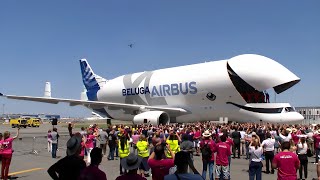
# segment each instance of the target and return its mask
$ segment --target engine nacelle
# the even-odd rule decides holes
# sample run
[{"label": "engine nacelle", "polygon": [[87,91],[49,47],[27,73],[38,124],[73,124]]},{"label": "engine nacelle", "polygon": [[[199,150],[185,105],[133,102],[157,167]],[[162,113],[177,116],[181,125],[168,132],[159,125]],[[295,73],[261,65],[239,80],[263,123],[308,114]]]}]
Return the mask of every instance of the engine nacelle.
[{"label": "engine nacelle", "polygon": [[134,116],[133,120],[133,124],[140,124],[147,123],[155,125],[164,124],[168,124],[170,121],[170,117],[166,112],[162,111],[148,111],[139,114],[135,116]]}]

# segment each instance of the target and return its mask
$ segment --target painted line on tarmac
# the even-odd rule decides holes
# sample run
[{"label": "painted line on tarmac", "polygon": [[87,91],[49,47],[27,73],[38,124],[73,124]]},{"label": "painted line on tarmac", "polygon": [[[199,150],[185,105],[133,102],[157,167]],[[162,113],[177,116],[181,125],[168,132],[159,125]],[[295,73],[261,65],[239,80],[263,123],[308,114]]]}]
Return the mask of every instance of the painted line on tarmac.
[{"label": "painted line on tarmac", "polygon": [[34,171],[42,170],[45,168],[34,168],[32,169],[24,170],[10,173],[7,175],[11,176],[19,174],[21,174]]}]

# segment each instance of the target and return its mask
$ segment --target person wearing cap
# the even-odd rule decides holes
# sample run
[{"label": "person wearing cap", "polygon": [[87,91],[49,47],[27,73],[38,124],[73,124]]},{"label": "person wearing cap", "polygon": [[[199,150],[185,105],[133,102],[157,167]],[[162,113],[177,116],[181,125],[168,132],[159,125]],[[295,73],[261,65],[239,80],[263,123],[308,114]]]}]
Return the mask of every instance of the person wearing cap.
[{"label": "person wearing cap", "polygon": [[[177,168],[176,172],[174,174],[166,175],[164,178],[164,180],[187,180],[203,180],[203,179],[198,172],[194,167],[193,163],[190,156],[188,152],[182,151],[180,151],[175,155],[174,162]],[[190,167],[193,171],[193,173],[188,173],[188,167]]]},{"label": "person wearing cap", "polygon": [[81,159],[80,159],[79,155],[81,150],[81,143],[82,139],[81,138],[81,134],[75,134],[74,136],[70,138],[67,142],[67,156],[61,159],[50,167],[47,171],[51,178],[55,180],[64,179],[72,180],[76,180],[80,177],[80,173],[86,166],[85,162]]},{"label": "person wearing cap", "polygon": [[200,147],[202,154],[203,169],[202,174],[202,176],[205,180],[208,167],[209,165],[209,179],[212,180],[214,179],[214,174],[213,176],[214,168],[214,151],[215,143],[212,139],[212,135],[207,129],[202,135],[203,136],[203,140],[200,143]]},{"label": "person wearing cap", "polygon": [[105,173],[98,168],[98,167],[102,161],[103,154],[102,153],[102,149],[97,147],[96,147],[94,148],[93,148],[90,154],[91,158],[91,164],[83,170],[82,171],[80,175],[79,180],[107,180],[107,177]]},{"label": "person wearing cap", "polygon": [[126,173],[126,174],[118,176],[116,179],[117,180],[145,180],[147,179],[137,174],[137,171],[141,163],[142,159],[142,158],[138,156],[133,153],[130,153],[128,156],[122,159],[121,160],[120,162],[122,167],[129,172]]},{"label": "person wearing cap", "polygon": [[[139,169],[139,174],[143,177],[145,177],[145,171],[149,171],[150,168],[149,167],[147,161],[148,161],[149,153],[149,145],[145,136],[143,135],[145,134],[141,134],[140,137],[139,141],[137,142],[136,147],[138,152],[138,156],[141,157],[142,160]],[[146,176],[148,176],[147,174]]]}]

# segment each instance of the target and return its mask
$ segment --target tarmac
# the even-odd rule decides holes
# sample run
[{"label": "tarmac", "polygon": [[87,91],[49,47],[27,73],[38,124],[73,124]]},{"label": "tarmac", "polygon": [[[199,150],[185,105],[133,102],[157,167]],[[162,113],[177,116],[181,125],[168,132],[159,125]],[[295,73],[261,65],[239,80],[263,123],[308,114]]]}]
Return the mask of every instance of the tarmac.
[{"label": "tarmac", "polygon": [[[14,152],[9,172],[11,179],[32,180],[36,179],[41,180],[51,179],[46,170],[53,164],[66,155],[66,142],[69,137],[68,132],[66,127],[62,127],[61,124],[56,126],[61,137],[58,144],[59,151],[56,153],[59,158],[53,159],[47,149],[47,140],[46,136],[49,129],[52,129],[52,125],[48,124],[44,124],[37,128],[22,128],[20,131],[20,136],[13,143]],[[240,180],[249,179],[248,172],[249,164],[248,160],[243,159],[244,155],[239,159],[231,159],[231,179]],[[119,176],[119,160],[108,161],[105,156],[99,168],[105,172],[107,176],[107,179],[112,180]],[[308,179],[316,178],[316,165],[313,164],[315,158],[309,158],[308,171]],[[0,125],[0,132],[9,131],[11,132],[11,136],[15,136],[17,129],[12,128],[8,125]],[[194,156],[194,163],[196,168],[201,174],[202,170],[202,164],[201,157]],[[275,180],[277,179],[276,170],[275,174],[262,174],[262,179]],[[75,133],[81,129],[75,129]],[[150,180],[153,178],[149,177],[146,179]],[[263,169],[265,171],[265,163]]]}]

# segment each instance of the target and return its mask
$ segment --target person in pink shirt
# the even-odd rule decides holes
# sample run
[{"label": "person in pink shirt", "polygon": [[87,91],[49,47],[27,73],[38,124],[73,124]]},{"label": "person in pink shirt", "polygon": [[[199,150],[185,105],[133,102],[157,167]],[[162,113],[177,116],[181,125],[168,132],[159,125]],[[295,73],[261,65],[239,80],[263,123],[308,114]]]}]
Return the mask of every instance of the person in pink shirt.
[{"label": "person in pink shirt", "polygon": [[48,152],[51,152],[52,148],[52,141],[51,130],[48,130],[47,138],[48,144]]},{"label": "person in pink shirt", "polygon": [[194,156],[200,156],[199,151],[200,153],[200,144],[201,132],[199,128],[200,127],[196,127],[196,130],[193,137],[194,141],[194,146],[196,150],[196,155]]},{"label": "person in pink shirt", "polygon": [[132,141],[133,149],[133,153],[136,154],[136,145],[139,140],[140,136],[137,131],[134,131],[134,135],[132,135]]},{"label": "person in pink shirt", "polygon": [[89,131],[86,141],[86,145],[87,159],[87,164],[90,164],[91,162],[90,153],[93,148],[94,148],[94,142],[95,136],[93,135],[93,131]]},{"label": "person in pink shirt", "polygon": [[299,137],[297,135],[297,129],[295,128],[292,129],[292,134],[291,135],[295,145],[297,145],[299,141]]},{"label": "person in pink shirt", "polygon": [[2,157],[1,177],[1,179],[7,180],[8,179],[8,175],[9,169],[11,162],[13,150],[12,149],[12,144],[13,140],[17,138],[19,136],[19,132],[20,128],[18,128],[16,136],[12,137],[10,137],[10,132],[6,131],[3,136],[4,136],[4,139],[0,141],[0,149]]},{"label": "person in pink shirt", "polygon": [[297,155],[294,153],[289,151],[290,149],[290,143],[288,142],[283,142],[281,146],[282,152],[279,152],[274,158],[272,164],[272,168],[276,169],[277,167],[278,169],[278,180],[296,180],[297,178],[297,170],[298,170],[300,166],[300,162]]},{"label": "person in pink shirt", "polygon": [[220,178],[221,175],[225,180],[229,179],[229,168],[228,163],[229,165],[228,157],[232,155],[231,154],[230,145],[226,143],[227,138],[226,135],[222,135],[220,138],[221,142],[218,142],[215,147],[214,152],[216,152],[216,169],[215,167],[216,178],[214,179],[219,180]]},{"label": "person in pink shirt", "polygon": [[[3,137],[2,133],[0,133],[0,143],[2,141]],[[2,153],[0,149],[0,162],[2,158]],[[0,147],[1,149],[1,144]]]},{"label": "person in pink shirt", "polygon": [[80,152],[79,156],[83,161],[84,159],[86,148],[86,138],[84,137],[82,137],[81,148],[81,152]]},{"label": "person in pink shirt", "polygon": [[315,161],[314,163],[317,164],[319,160],[320,150],[320,130],[317,130],[315,134],[313,135],[314,145],[314,152],[316,152]]},{"label": "person in pink shirt", "polygon": [[[230,150],[232,153],[232,149],[234,145],[234,142],[232,138],[230,137],[228,137],[226,141],[226,143],[230,146]],[[231,167],[230,169],[231,161],[231,156],[232,155],[228,156],[228,161],[229,165],[228,163],[229,171],[229,178],[231,174],[230,175],[230,171]],[[225,136],[227,136],[226,133]]]},{"label": "person in pink shirt", "polygon": [[[149,157],[148,162],[148,164],[152,171],[152,180],[163,180],[165,176],[169,174],[169,169],[174,166],[174,159],[175,155],[174,152],[172,152],[169,145],[167,143],[166,146],[163,142],[163,144],[157,145],[152,153]],[[166,160],[165,151],[165,147],[166,147],[166,150],[169,151],[172,157],[173,158],[167,159]]]}]

